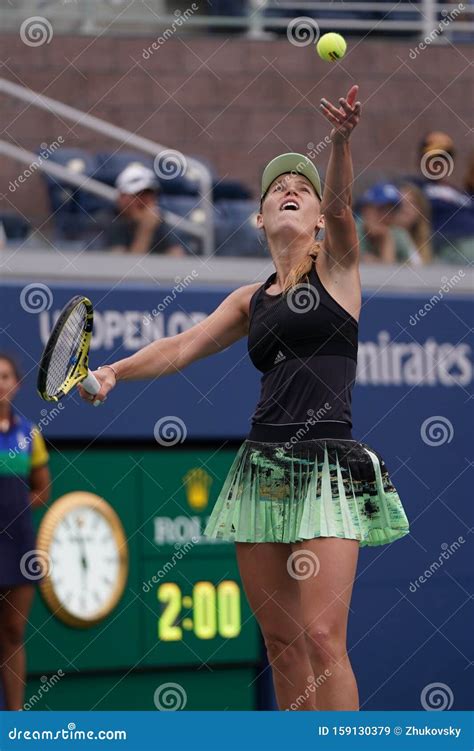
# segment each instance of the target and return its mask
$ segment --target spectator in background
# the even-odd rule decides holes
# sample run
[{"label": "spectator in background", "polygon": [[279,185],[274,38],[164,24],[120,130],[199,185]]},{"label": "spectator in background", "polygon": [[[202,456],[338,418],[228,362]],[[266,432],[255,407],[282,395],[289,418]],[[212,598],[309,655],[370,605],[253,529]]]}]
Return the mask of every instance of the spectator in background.
[{"label": "spectator in background", "polygon": [[427,134],[420,143],[419,152],[419,160],[421,175],[408,179],[420,187],[431,204],[434,258],[442,261],[458,263],[474,259],[474,203],[472,197],[452,184],[449,179],[454,171],[456,153],[453,141],[449,135],[440,131],[432,131]]},{"label": "spectator in background", "polygon": [[34,530],[32,509],[46,504],[49,498],[51,481],[48,465],[48,454],[44,440],[37,426],[15,409],[12,402],[20,387],[21,377],[15,361],[8,354],[0,352],[0,676],[7,710],[17,711],[23,709],[26,680],[26,658],[24,646],[24,635],[36,587],[40,580],[38,567],[42,560],[36,552],[36,535]]},{"label": "spectator in background", "polygon": [[410,236],[414,244],[423,263],[430,263],[433,255],[432,246],[431,209],[429,202],[422,192],[420,188],[410,183],[405,183],[399,186],[401,197],[401,201],[393,216],[393,220],[395,225],[406,230]]},{"label": "spectator in background", "polygon": [[379,183],[365,191],[358,203],[359,215],[356,222],[362,262],[371,262],[386,263],[407,262],[415,265],[422,263],[416,247],[407,230],[394,224],[395,216],[402,198],[401,193],[395,185],[388,183]]},{"label": "spectator in background", "polygon": [[161,217],[158,203],[159,189],[159,183],[153,171],[141,164],[129,164],[119,175],[116,181],[116,186],[119,192],[117,203],[117,215],[106,230],[104,240],[105,246],[116,251],[124,251],[135,254],[146,254],[150,253],[182,257],[187,255],[183,247],[176,239],[171,229]]}]

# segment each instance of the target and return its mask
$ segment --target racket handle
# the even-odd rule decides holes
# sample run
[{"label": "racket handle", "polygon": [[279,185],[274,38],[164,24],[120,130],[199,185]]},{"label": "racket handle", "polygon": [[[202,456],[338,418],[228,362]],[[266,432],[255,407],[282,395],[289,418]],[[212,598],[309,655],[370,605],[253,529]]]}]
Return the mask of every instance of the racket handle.
[{"label": "racket handle", "polygon": [[89,394],[93,395],[97,394],[100,390],[101,386],[99,382],[89,369],[87,377],[81,381],[81,385]]}]

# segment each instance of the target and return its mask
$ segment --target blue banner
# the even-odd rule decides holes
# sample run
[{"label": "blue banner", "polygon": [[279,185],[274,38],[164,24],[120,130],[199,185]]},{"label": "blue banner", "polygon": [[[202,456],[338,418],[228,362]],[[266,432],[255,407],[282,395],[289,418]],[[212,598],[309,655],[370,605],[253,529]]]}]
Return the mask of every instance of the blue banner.
[{"label": "blue banner", "polygon": [[251,712],[185,712],[175,711],[155,712],[71,712],[0,713],[0,748],[4,751],[16,749],[21,751],[35,747],[60,751],[77,747],[129,749],[135,751],[223,751],[261,751],[266,748],[281,751],[296,748],[339,749],[360,749],[364,751],[386,749],[435,749],[463,751],[473,751],[473,713],[453,712]]},{"label": "blue banner", "polygon": [[[74,294],[88,294],[95,305],[94,331],[90,359],[91,368],[129,356],[154,339],[179,333],[209,315],[231,290],[199,287],[162,289],[141,284],[124,284],[109,286],[87,283],[45,285],[35,282],[28,285],[3,282],[0,316],[0,348],[16,354],[26,375],[25,384],[18,397],[18,406],[42,427],[47,438],[93,439],[122,438],[153,440],[154,425],[161,416],[172,415],[185,422],[187,439],[240,439],[247,434],[259,391],[259,375],[248,359],[245,339],[216,355],[193,364],[181,372],[154,381],[121,383],[106,404],[98,410],[88,409],[75,393],[65,399],[60,410],[42,402],[35,392],[38,361],[52,327],[62,307]],[[441,410],[462,421],[472,379],[472,300],[447,295],[436,303],[429,292],[426,297],[366,294],[361,316],[358,379],[354,394],[355,437],[385,438],[387,431],[406,434],[407,418],[414,424]]]}]

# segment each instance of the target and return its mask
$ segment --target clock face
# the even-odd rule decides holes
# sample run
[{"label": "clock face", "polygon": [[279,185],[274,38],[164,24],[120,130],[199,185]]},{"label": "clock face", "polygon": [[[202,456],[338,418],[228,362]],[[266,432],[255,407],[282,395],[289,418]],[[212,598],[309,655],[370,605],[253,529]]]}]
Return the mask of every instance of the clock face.
[{"label": "clock face", "polygon": [[120,571],[119,549],[110,523],[100,512],[89,506],[78,506],[63,516],[56,527],[49,551],[51,559],[51,580],[59,601],[71,614],[88,619],[95,618],[109,600],[115,588]]},{"label": "clock face", "polygon": [[71,493],[55,502],[44,517],[39,534],[39,547],[47,551],[50,561],[50,570],[46,581],[42,583],[42,590],[48,603],[58,617],[71,625],[82,626],[92,625],[101,620],[113,610],[123,592],[127,570],[126,540],[119,519],[111,507],[102,499],[90,493]]}]

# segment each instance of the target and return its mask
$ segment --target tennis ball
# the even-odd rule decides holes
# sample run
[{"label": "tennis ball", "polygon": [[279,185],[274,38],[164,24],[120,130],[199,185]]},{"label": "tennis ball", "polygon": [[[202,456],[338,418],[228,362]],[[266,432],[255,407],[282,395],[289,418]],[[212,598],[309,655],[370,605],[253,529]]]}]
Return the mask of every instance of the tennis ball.
[{"label": "tennis ball", "polygon": [[323,35],[319,40],[316,47],[319,56],[324,60],[334,62],[344,57],[347,47],[345,39],[339,34],[331,32]]}]

